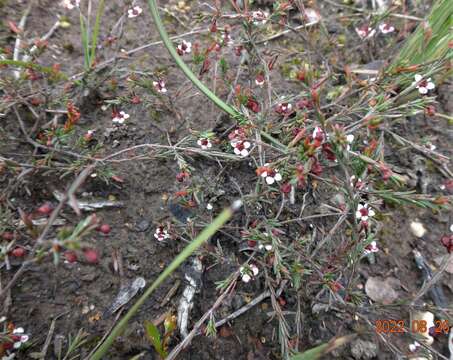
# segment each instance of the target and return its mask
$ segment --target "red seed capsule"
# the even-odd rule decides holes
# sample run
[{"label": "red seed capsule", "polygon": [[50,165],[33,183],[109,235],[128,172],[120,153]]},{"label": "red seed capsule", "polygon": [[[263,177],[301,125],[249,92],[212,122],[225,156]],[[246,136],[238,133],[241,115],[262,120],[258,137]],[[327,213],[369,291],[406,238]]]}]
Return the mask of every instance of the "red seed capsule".
[{"label": "red seed capsule", "polygon": [[97,251],[93,249],[88,249],[84,250],[84,255],[87,262],[94,264],[98,263],[99,259],[99,257]]},{"label": "red seed capsule", "polygon": [[53,210],[53,208],[51,204],[47,202],[48,203],[46,203],[39,207],[37,211],[42,215],[49,215]]},{"label": "red seed capsule", "polygon": [[75,252],[73,251],[66,251],[64,254],[65,259],[70,263],[73,263],[77,261],[77,256]]},{"label": "red seed capsule", "polygon": [[25,249],[24,249],[20,247],[16,247],[16,248],[12,250],[11,254],[16,257],[22,257],[24,256],[26,252]]},{"label": "red seed capsule", "polygon": [[111,229],[111,227],[107,224],[103,224],[99,227],[99,231],[104,234],[106,235],[110,233]]},{"label": "red seed capsule", "polygon": [[3,232],[1,236],[3,240],[8,241],[10,241],[14,239],[14,233],[10,232]]}]

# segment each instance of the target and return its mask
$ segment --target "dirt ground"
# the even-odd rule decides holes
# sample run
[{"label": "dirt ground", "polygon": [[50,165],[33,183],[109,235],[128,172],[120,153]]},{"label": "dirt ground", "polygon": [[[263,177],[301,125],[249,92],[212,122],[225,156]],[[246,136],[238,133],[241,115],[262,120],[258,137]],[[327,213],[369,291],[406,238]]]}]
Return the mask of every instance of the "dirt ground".
[{"label": "dirt ground", "polygon": [[[42,348],[52,322],[55,318],[54,339],[61,338],[66,347],[68,335],[84,329],[88,341],[80,348],[80,358],[84,358],[116,321],[117,315],[103,316],[124,283],[142,275],[150,284],[186,245],[189,238],[175,237],[163,242],[155,241],[154,232],[158,224],[170,224],[174,234],[187,227],[169,207],[181,185],[174,177],[180,171],[175,155],[157,158],[111,163],[104,169],[96,169],[98,177],[90,177],[78,191],[77,198],[113,198],[124,203],[121,208],[97,210],[96,215],[112,227],[109,235],[95,232],[86,239],[99,252],[100,264],[60,262],[57,268],[49,258],[32,265],[15,285],[2,313],[17,326],[22,326],[30,336],[30,345],[15,357],[23,360]],[[403,319],[409,324],[409,309],[404,302],[413,298],[424,283],[411,251],[416,247],[435,269],[445,250],[439,240],[443,234],[449,234],[453,218],[450,210],[439,211],[381,201],[379,215],[380,227],[377,233],[380,249],[372,265],[364,258],[356,269],[355,294],[364,301],[354,309],[365,318],[355,318],[347,305],[339,304],[314,273],[303,274],[299,290],[288,285],[279,298],[291,335],[299,331],[298,348],[304,350],[328,341],[334,337],[354,333],[359,335],[353,342],[332,352],[325,358],[352,359],[394,359],[407,357],[410,338],[407,334],[377,334],[372,325],[378,319]],[[36,93],[46,101],[35,108],[44,124],[55,115],[46,111],[65,97],[75,99],[82,116],[75,131],[82,136],[89,129],[96,130],[91,148],[99,146],[99,155],[104,156],[143,143],[176,144],[194,131],[228,127],[217,108],[207,102],[174,65],[165,48],[155,45],[109,64],[96,74],[103,82],[88,94],[75,87],[69,94],[62,95],[63,84],[49,85],[48,94]],[[285,75],[296,59],[339,69],[348,64],[361,64],[390,59],[398,49],[407,34],[401,30],[390,39],[379,37],[365,44],[358,39],[347,8],[320,1],[317,5],[331,44],[318,28],[300,33],[289,33],[260,45],[269,58],[278,53],[277,68],[271,75],[275,94],[294,94],[300,91],[296,82],[287,80]],[[279,324],[270,297],[219,329],[216,337],[197,336],[179,359],[281,359],[278,337]],[[212,216],[235,199],[255,191],[255,164],[249,159],[231,162],[194,155],[186,159],[195,170],[193,182],[203,190],[199,207],[179,211],[190,211],[195,232],[212,220]],[[247,258],[239,230],[254,219],[261,219],[272,207],[258,209],[247,204],[198,254],[203,262],[202,287],[196,295],[191,317],[191,325],[207,312],[218,297],[217,282],[224,280]],[[33,6],[26,25],[27,39],[44,35],[61,13],[67,16],[70,27],[58,29],[50,39],[48,49],[38,58],[41,64],[61,63],[61,71],[70,75],[82,72],[83,56],[79,39],[78,18],[54,1],[38,0]],[[169,311],[175,313],[185,284],[183,266],[148,299],[109,353],[107,359],[129,359],[141,353],[145,359],[158,358],[144,334],[143,321],[157,319]],[[8,197],[11,206],[32,214],[44,202],[58,203],[52,194],[54,190],[64,191],[75,176],[63,171],[33,171],[18,179],[16,174],[6,171],[0,174],[0,188]],[[437,164],[386,133],[384,157],[402,175],[412,180],[408,188],[431,197],[452,195],[444,185],[449,178],[440,172]],[[125,21],[121,39],[109,46],[105,40],[127,6],[107,1],[102,31],[103,40],[98,51],[101,62],[110,59],[122,49],[128,50],[160,40],[143,2],[144,13],[132,21]],[[435,144],[437,152],[451,158],[453,134],[445,119],[418,115],[394,120],[387,128],[411,142]],[[0,155],[18,162],[28,163],[33,147],[23,140],[21,130],[12,111],[0,119]],[[319,216],[282,226],[281,242],[297,247],[296,240],[311,239],[313,227],[325,236],[335,224],[338,218]],[[340,275],[347,227],[343,223],[334,235],[334,241],[322,249],[319,259],[300,258],[302,264],[316,261],[319,271]],[[194,16],[208,11],[202,2],[187,2],[191,9],[163,16],[170,35],[206,28],[210,22]],[[267,289],[263,276],[254,281],[239,284],[215,314],[217,321],[241,307]],[[369,277],[392,277],[399,280],[398,299],[391,305],[373,306],[363,287]],[[152,97],[145,88],[130,85],[127,78],[156,72],[165,76],[170,95],[163,100]],[[111,110],[102,111],[101,106],[120,97],[143,99],[139,105],[124,101],[120,108],[131,115],[127,127],[111,133]],[[311,190],[306,198],[305,215],[323,214],[321,203],[332,203],[333,189]],[[3,1],[0,10],[1,19],[18,23],[27,5],[27,1]],[[447,80],[436,90],[439,112],[451,115],[451,82]],[[450,309],[453,302],[453,274],[445,273],[438,284],[443,289]],[[279,221],[291,219],[299,212],[304,193],[299,193],[295,206],[285,205]],[[241,59],[232,52],[226,58],[228,62],[227,79],[234,80]],[[0,46],[13,48],[15,37],[6,25],[0,28]],[[1,283],[6,285],[21,264],[21,259],[11,260],[12,270],[1,267]],[[447,335],[440,335],[432,347],[445,358],[449,356]],[[427,231],[423,237],[417,239],[409,229],[412,221],[421,221]],[[254,73],[254,63],[242,67],[239,82],[250,82]],[[66,206],[60,216],[70,225],[80,221],[70,207]],[[112,270],[112,255],[122,257],[124,275],[119,275]],[[359,339],[376,347],[354,356],[351,349],[358,346]],[[19,108],[28,130],[33,127],[34,119],[25,107]],[[184,38],[193,42],[205,43],[208,35],[202,31]],[[215,83],[217,94],[225,99],[230,91],[223,81]],[[411,31],[412,22],[395,18],[395,26]],[[162,307],[165,297],[176,281],[182,281],[176,292]],[[112,172],[124,182],[104,181],[103,172]],[[339,78],[329,83],[329,89],[336,90],[346,82]],[[282,129],[273,117],[269,125],[270,132],[278,133]],[[427,292],[415,305],[432,304],[433,300]],[[212,88],[215,69],[201,79]],[[339,176],[335,167],[326,166],[326,178]],[[20,244],[30,249],[33,241],[24,234]],[[178,5],[176,1],[160,2],[169,11]],[[53,339],[46,359],[56,359]],[[170,349],[182,339],[176,333],[171,340]],[[295,318],[300,311],[302,328],[296,329]],[[61,158],[61,164],[70,168],[72,159]],[[231,30],[233,40],[240,27],[237,23]],[[293,26],[300,25],[297,14],[292,14]],[[213,199],[214,211],[206,210],[206,204]],[[392,345],[400,350],[400,358],[390,349]],[[265,91],[258,89],[257,96],[266,96]],[[320,236],[311,244],[316,247]],[[20,218],[14,213],[14,222]]]}]

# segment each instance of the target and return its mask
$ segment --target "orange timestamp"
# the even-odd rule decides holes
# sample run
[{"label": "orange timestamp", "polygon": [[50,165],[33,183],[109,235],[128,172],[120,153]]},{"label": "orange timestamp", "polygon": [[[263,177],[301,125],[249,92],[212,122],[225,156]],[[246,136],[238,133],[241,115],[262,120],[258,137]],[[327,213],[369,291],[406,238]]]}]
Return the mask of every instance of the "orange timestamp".
[{"label": "orange timestamp", "polygon": [[[405,320],[399,320],[386,319],[382,320],[375,320],[375,331],[378,333],[404,333],[409,331],[409,330],[413,333],[425,333],[430,330],[426,320],[412,320],[410,325],[410,329],[405,328]],[[448,334],[450,330],[448,320],[434,320],[434,328],[430,331],[435,334]]]}]

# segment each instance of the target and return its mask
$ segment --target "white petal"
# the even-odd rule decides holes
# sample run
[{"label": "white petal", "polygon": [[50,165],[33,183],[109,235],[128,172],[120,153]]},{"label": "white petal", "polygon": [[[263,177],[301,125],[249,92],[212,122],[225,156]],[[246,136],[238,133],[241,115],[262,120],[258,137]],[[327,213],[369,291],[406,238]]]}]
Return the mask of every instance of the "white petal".
[{"label": "white petal", "polygon": [[27,342],[29,340],[29,336],[27,335],[23,335],[20,337],[20,341],[23,343]]},{"label": "white petal", "polygon": [[273,245],[267,244],[269,245],[265,245],[265,248],[267,251],[271,251],[273,247],[271,246]]},{"label": "white petal", "polygon": [[234,153],[237,155],[241,155],[241,151],[237,148],[235,146],[234,151]]},{"label": "white petal", "polygon": [[244,274],[242,277],[242,281],[246,283],[247,283],[251,280],[251,276],[247,274]]},{"label": "white petal", "polygon": [[346,137],[348,143],[352,143],[354,139],[354,135],[352,134],[348,134]]},{"label": "white petal", "polygon": [[202,144],[201,140],[198,140],[197,143],[199,146],[202,146]]},{"label": "white petal", "polygon": [[360,210],[365,207],[365,208],[367,207],[362,204],[358,204],[358,205],[357,209]]},{"label": "white petal", "polygon": [[420,82],[418,81],[422,80],[423,76],[419,74],[415,74],[415,75],[414,77],[416,82]]},{"label": "white petal", "polygon": [[263,171],[265,172],[261,173],[261,177],[265,178],[266,176],[267,178],[267,171]]},{"label": "white petal", "polygon": [[427,89],[431,90],[435,88],[435,84],[432,82],[428,82],[427,87]]},{"label": "white petal", "polygon": [[419,92],[422,94],[427,94],[428,90],[426,87],[419,87]]},{"label": "white petal", "polygon": [[361,213],[358,209],[356,212],[356,218],[359,219],[362,217]]},{"label": "white petal", "polygon": [[372,217],[375,216],[375,211],[373,209],[369,209],[368,214],[371,218]]},{"label": "white petal", "polygon": [[275,181],[274,177],[267,176],[266,178],[266,182],[268,185],[272,185]]},{"label": "white petal", "polygon": [[256,266],[251,266],[251,269],[255,277],[257,274],[258,276],[259,270]]},{"label": "white petal", "polygon": [[21,347],[22,343],[19,341],[20,342],[15,342],[14,344],[14,348],[17,349],[19,349]]},{"label": "white petal", "polygon": [[245,149],[251,148],[249,147],[251,146],[250,142],[245,141],[243,144]]},{"label": "white petal", "polygon": [[367,221],[368,220],[368,216],[362,216],[361,219],[363,221]]},{"label": "white petal", "polygon": [[212,147],[212,143],[210,142],[208,142],[206,146],[208,147],[206,148],[211,148]]},{"label": "white petal", "polygon": [[249,153],[247,149],[242,149],[244,150],[240,151],[240,155],[243,157],[245,157],[249,155]]},{"label": "white petal", "polygon": [[277,173],[276,174],[274,177],[275,180],[277,181],[281,181],[282,179],[282,178],[281,174]]},{"label": "white petal", "polygon": [[16,328],[13,330],[13,334],[22,334],[24,333],[24,329],[21,327],[17,327],[19,328]]}]

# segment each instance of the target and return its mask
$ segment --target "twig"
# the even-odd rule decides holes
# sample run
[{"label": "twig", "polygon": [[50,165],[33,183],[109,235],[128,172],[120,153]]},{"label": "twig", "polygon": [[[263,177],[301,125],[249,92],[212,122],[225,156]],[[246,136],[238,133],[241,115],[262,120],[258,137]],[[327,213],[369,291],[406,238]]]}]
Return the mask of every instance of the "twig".
[{"label": "twig", "polygon": [[[41,41],[45,41],[48,40],[59,27],[60,25],[60,20],[57,20],[54,24],[44,36],[40,38]],[[30,59],[32,54],[37,51],[38,47],[35,45],[33,45],[29,52],[30,55],[25,55],[23,56],[23,60],[24,62],[28,62]]]}]

